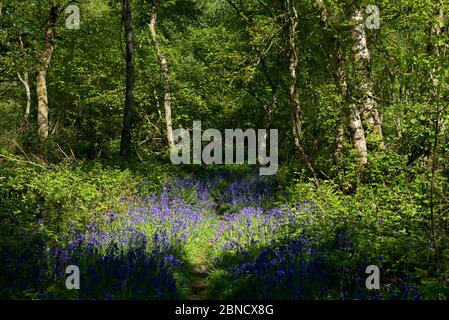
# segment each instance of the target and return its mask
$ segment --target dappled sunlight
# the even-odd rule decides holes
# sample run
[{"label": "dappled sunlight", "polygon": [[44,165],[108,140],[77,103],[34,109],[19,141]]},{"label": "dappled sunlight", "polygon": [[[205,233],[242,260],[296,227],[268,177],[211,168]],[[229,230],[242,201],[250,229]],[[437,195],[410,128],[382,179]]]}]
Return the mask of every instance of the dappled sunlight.
[{"label": "dappled sunlight", "polygon": [[[341,215],[337,225],[323,221],[324,213],[319,211],[315,205],[294,201],[294,197],[285,198],[286,192],[280,189],[274,178],[260,178],[249,171],[233,174],[220,170],[205,178],[190,177],[167,180],[160,188],[146,196],[139,195],[122,198],[122,210],[108,212],[85,227],[72,224],[67,234],[43,251],[28,252],[30,261],[34,261],[32,274],[25,270],[14,277],[23,279],[22,291],[29,285],[29,295],[37,298],[52,299],[284,299],[419,299],[422,295],[406,270],[395,273],[395,280],[384,279],[384,290],[370,291],[365,288],[365,268],[372,264],[387,267],[382,256],[377,256],[357,242],[355,225],[345,225],[348,221]],[[80,268],[82,286],[79,291],[67,291],[64,286],[65,270],[70,264]],[[143,194],[148,184],[144,181],[138,187]],[[9,284],[17,285],[17,279]]]}]

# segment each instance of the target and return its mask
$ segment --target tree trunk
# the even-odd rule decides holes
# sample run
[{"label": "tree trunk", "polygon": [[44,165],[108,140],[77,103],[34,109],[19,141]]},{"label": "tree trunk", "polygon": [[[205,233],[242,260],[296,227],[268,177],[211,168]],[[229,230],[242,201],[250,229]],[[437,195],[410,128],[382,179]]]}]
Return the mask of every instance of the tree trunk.
[{"label": "tree trunk", "polygon": [[[29,117],[31,106],[31,95],[29,83],[29,74],[25,66],[25,69],[23,73],[23,78],[21,75],[19,70],[17,73],[18,77],[24,87],[25,92],[26,96],[26,106],[24,119],[26,127],[29,123]],[[21,36],[22,35],[19,35],[19,39],[20,47],[21,51],[24,52],[26,45],[23,40]]]},{"label": "tree trunk", "polygon": [[54,50],[54,40],[56,28],[56,23],[61,9],[60,4],[56,4],[51,7],[50,16],[47,27],[44,49],[37,68],[36,82],[36,86],[38,101],[38,130],[39,136],[43,139],[47,139],[49,130],[48,109],[48,99],[46,81],[47,70],[48,70]]},{"label": "tree trunk", "polygon": [[134,96],[135,74],[134,54],[133,33],[133,27],[132,14],[130,0],[122,0],[122,16],[124,27],[126,46],[126,91],[124,113],[120,149],[120,158],[126,158],[130,155],[132,136],[132,130],[134,114],[134,103],[135,105]]},{"label": "tree trunk", "polygon": [[[347,114],[350,115],[346,107],[348,98],[348,88],[347,84],[342,51],[338,38],[332,35],[332,48],[333,52],[332,56],[333,64],[336,69],[335,75],[341,97],[341,103],[338,109],[338,121],[336,140],[336,145],[335,156],[337,169],[340,168],[341,156],[343,147],[345,130],[345,118]],[[361,152],[359,148],[364,146],[353,143],[354,147],[359,153],[360,163],[365,164],[366,162],[366,142],[365,145],[365,152]],[[363,141],[365,141],[365,135],[362,127],[362,132],[357,133],[363,137]],[[356,135],[356,131],[352,131],[352,135]]]},{"label": "tree trunk", "polygon": [[[26,96],[26,106],[24,119],[26,127],[29,123],[29,117],[31,109],[31,94],[29,82],[29,75],[28,71],[25,66],[25,70],[23,73],[23,77],[21,76],[20,71],[17,73],[18,77],[22,84],[23,84]],[[20,47],[22,52],[24,52],[24,51],[27,46],[27,45],[23,40],[21,36],[19,36]]]},{"label": "tree trunk", "polygon": [[376,143],[379,150],[385,150],[384,138],[382,128],[382,122],[379,113],[377,103],[374,97],[373,84],[370,73],[370,52],[367,43],[367,38],[365,30],[365,21],[360,8],[356,7],[353,11],[351,19],[354,24],[352,31],[352,35],[354,43],[352,48],[358,86],[358,91],[360,92],[362,99],[362,106],[363,106],[361,115],[363,120],[366,124],[369,136],[371,136]]},{"label": "tree trunk", "polygon": [[18,76],[24,87],[26,95],[26,107],[24,119],[25,120],[25,124],[26,126],[29,122],[29,118],[31,106],[31,93],[29,83],[29,76],[28,71],[25,71],[23,77],[18,72]]},{"label": "tree trunk", "polygon": [[3,12],[3,0],[0,0],[0,18],[2,16]]},{"label": "tree trunk", "polygon": [[437,8],[436,17],[430,31],[430,54],[434,54],[436,61],[436,66],[430,72],[430,78],[432,81],[431,95],[435,111],[435,115],[433,120],[434,126],[434,139],[431,156],[432,160],[430,196],[430,224],[432,232],[432,241],[439,260],[440,253],[440,245],[437,236],[437,227],[439,218],[435,213],[435,178],[438,168],[438,159],[437,154],[439,142],[439,135],[442,134],[442,124],[445,122],[444,115],[445,106],[441,106],[441,98],[443,95],[443,84],[444,86],[442,67],[439,63],[440,55],[445,54],[441,51],[445,50],[437,43],[441,36],[442,29],[444,26],[444,14],[442,5],[440,3]]},{"label": "tree trunk", "polygon": [[331,44],[331,58],[335,71],[335,79],[337,83],[342,100],[343,106],[340,107],[339,114],[340,121],[337,128],[336,147],[336,151],[337,167],[343,144],[345,123],[345,115],[349,116],[348,117],[349,126],[351,130],[353,147],[358,151],[359,158],[359,162],[363,165],[367,163],[367,148],[364,129],[361,122],[360,114],[355,105],[348,105],[348,89],[347,78],[344,65],[344,61],[340,41],[330,25],[328,12],[323,0],[315,0],[315,6],[319,13],[321,25],[325,33],[326,37]]},{"label": "tree trunk", "polygon": [[172,118],[171,101],[171,93],[169,75],[169,70],[167,61],[159,45],[157,38],[156,30],[157,20],[157,16],[159,1],[157,0],[153,0],[152,5],[151,17],[149,25],[153,45],[156,51],[157,56],[159,60],[161,69],[161,73],[164,84],[164,101],[165,117],[168,145],[170,149],[175,146],[173,134]]},{"label": "tree trunk", "polygon": [[319,181],[312,165],[304,149],[303,139],[302,122],[300,112],[300,101],[297,86],[297,68],[299,60],[299,49],[297,44],[298,22],[299,21],[297,12],[295,6],[294,0],[285,0],[284,3],[287,16],[287,22],[288,30],[286,34],[286,39],[289,64],[289,73],[290,79],[289,88],[291,112],[291,122],[295,148],[303,156],[306,166],[311,173],[316,187],[319,187]]},{"label": "tree trunk", "polygon": [[443,10],[442,5],[439,5],[436,11],[436,16],[433,23],[430,28],[430,32],[431,42],[428,49],[430,53],[435,55],[436,56],[440,56],[442,46],[436,43],[434,38],[438,39],[441,35],[442,30],[444,26],[444,19],[445,19]]},{"label": "tree trunk", "polygon": [[430,27],[429,38],[430,36],[428,50],[429,55],[433,55],[436,61],[436,65],[430,70],[429,75],[432,82],[432,91],[433,100],[438,100],[439,93],[437,89],[441,85],[442,67],[438,61],[442,53],[443,47],[439,44],[437,40],[441,38],[442,29],[444,26],[444,13],[443,9],[441,5],[439,5],[436,11],[436,16],[433,23]]},{"label": "tree trunk", "polygon": [[352,137],[354,149],[358,151],[359,158],[360,164],[364,165],[368,162],[367,157],[367,147],[366,140],[363,127],[362,122],[359,111],[355,105],[350,105],[348,109],[349,109],[349,125],[353,133]]}]

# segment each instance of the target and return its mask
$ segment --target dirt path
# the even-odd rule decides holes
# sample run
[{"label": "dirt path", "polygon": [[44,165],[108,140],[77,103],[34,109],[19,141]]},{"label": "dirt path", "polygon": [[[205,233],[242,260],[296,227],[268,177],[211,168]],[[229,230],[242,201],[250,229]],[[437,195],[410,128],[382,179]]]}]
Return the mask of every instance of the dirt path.
[{"label": "dirt path", "polygon": [[[208,261],[208,250],[209,242],[204,244],[201,250],[196,253],[192,256],[191,263],[191,269],[189,273],[188,277],[190,281],[190,293],[187,298],[189,300],[205,300],[210,299],[209,285],[210,283],[208,278],[209,274],[210,265]],[[215,217],[217,222],[221,222],[226,221],[223,215],[215,212]]]},{"label": "dirt path", "polygon": [[188,300],[206,300],[208,297],[208,287],[209,283],[208,278],[208,269],[209,267],[207,261],[207,254],[204,252],[200,252],[194,257],[192,265],[192,269],[189,276],[191,283],[191,290],[189,295]]}]

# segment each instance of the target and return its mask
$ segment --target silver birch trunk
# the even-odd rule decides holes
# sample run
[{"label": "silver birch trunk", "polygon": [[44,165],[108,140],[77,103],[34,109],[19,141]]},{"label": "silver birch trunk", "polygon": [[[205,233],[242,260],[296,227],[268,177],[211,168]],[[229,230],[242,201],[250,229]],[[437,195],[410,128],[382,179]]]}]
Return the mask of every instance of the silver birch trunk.
[{"label": "silver birch trunk", "polygon": [[329,21],[329,15],[325,4],[323,0],[315,0],[315,6],[319,13],[321,24],[326,34],[327,38],[331,43],[332,56],[332,60],[335,70],[335,77],[337,82],[343,105],[339,110],[340,120],[337,130],[336,145],[336,153],[337,165],[343,144],[344,136],[344,123],[345,113],[347,116],[352,138],[353,147],[358,152],[360,164],[364,165],[368,162],[367,157],[367,147],[364,128],[363,127],[359,111],[355,105],[348,105],[348,89],[347,78],[344,65],[344,60],[339,38],[334,33]]},{"label": "silver birch trunk", "polygon": [[295,148],[299,151],[303,158],[308,169],[311,173],[316,187],[319,187],[319,181],[314,169],[304,148],[303,137],[302,122],[300,112],[300,101],[297,86],[297,68],[299,61],[299,51],[297,38],[299,18],[295,6],[294,0],[285,0],[284,4],[286,9],[288,30],[286,34],[288,58],[289,62],[289,73],[290,79],[289,88],[291,112],[291,120],[292,130]]},{"label": "silver birch trunk", "polygon": [[158,10],[159,2],[158,0],[153,0],[152,4],[152,8],[151,17],[149,25],[152,41],[154,47],[156,51],[157,56],[159,60],[161,69],[161,73],[164,84],[164,103],[165,117],[166,129],[168,145],[170,149],[175,146],[173,134],[172,116],[171,101],[171,92],[169,76],[169,70],[167,61],[160,47],[159,43],[157,39],[156,29],[157,21],[157,14]]},{"label": "silver birch trunk", "polygon": [[385,150],[384,138],[383,135],[381,118],[379,114],[377,102],[374,97],[373,84],[369,70],[369,67],[371,62],[370,53],[367,42],[367,36],[365,30],[365,21],[360,8],[356,7],[353,11],[351,19],[354,25],[352,30],[353,44],[353,49],[352,49],[355,68],[358,87],[358,91],[361,93],[362,101],[362,111],[361,113],[362,119],[366,124],[368,130],[368,134],[377,144],[378,150]]},{"label": "silver birch trunk", "polygon": [[38,130],[39,136],[43,139],[47,139],[49,131],[48,108],[48,98],[46,80],[47,71],[49,67],[54,50],[54,40],[56,28],[56,22],[60,12],[60,5],[55,3],[51,8],[49,21],[47,27],[44,48],[37,68],[36,81],[36,88],[38,100]]},{"label": "silver birch trunk", "polygon": [[24,87],[25,92],[26,96],[26,106],[24,120],[25,118],[25,123],[28,124],[29,122],[29,117],[31,109],[31,94],[29,82],[29,75],[28,71],[25,71],[22,78],[19,72],[18,74],[19,80],[20,80]]}]

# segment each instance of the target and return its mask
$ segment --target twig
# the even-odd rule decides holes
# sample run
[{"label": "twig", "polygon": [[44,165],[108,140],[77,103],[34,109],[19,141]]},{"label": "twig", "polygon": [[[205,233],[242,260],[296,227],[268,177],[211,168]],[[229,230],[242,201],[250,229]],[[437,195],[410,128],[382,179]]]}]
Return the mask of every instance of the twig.
[{"label": "twig", "polygon": [[69,158],[68,156],[60,146],[61,145],[57,144],[58,147],[61,152],[62,152],[66,159]]},{"label": "twig", "polygon": [[8,156],[1,154],[0,153],[0,157],[5,158],[5,159],[13,161],[18,162],[28,163],[39,167],[43,169],[47,169],[47,168],[39,164],[32,162],[28,160],[24,160],[18,159]]},{"label": "twig", "polygon": [[26,153],[15,140],[12,140],[8,139],[9,141],[14,143],[20,150],[24,155],[29,162],[30,160]]}]

